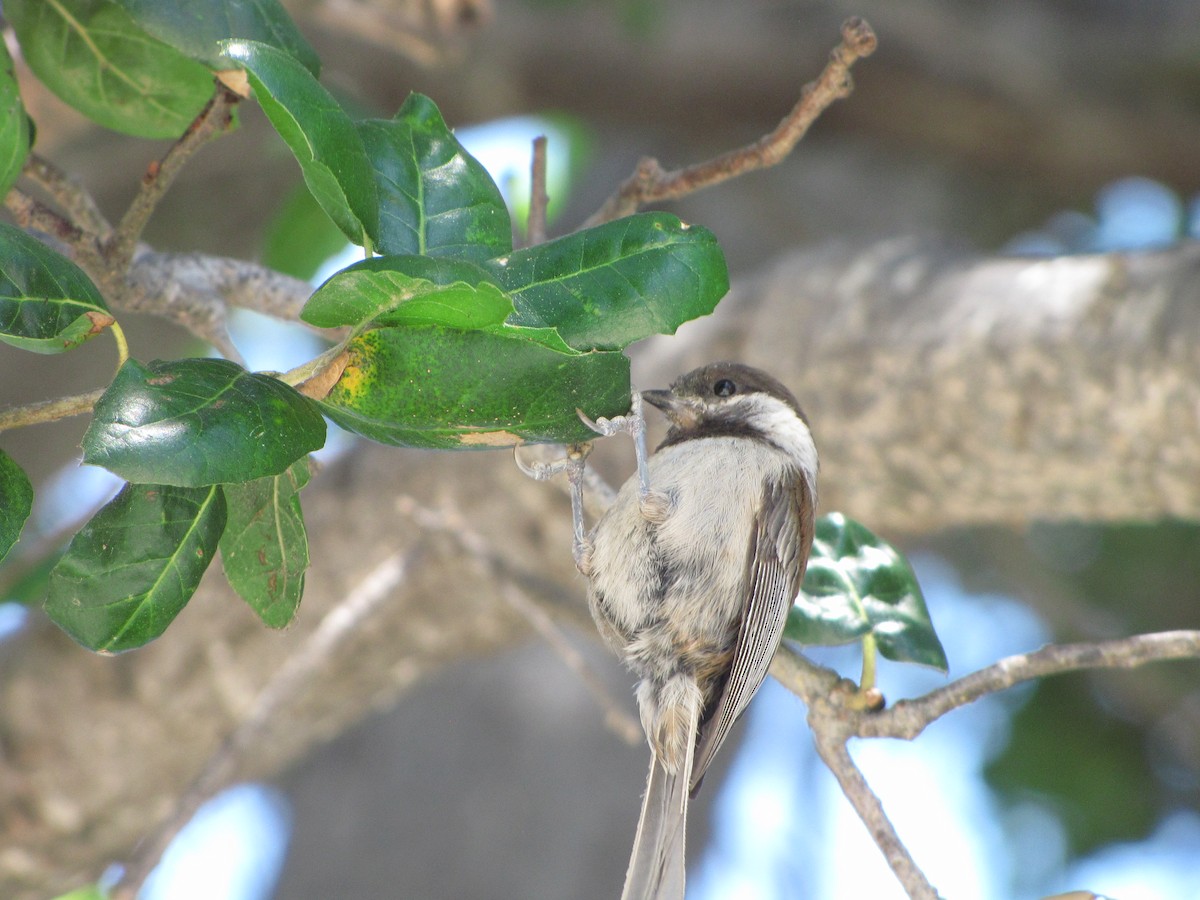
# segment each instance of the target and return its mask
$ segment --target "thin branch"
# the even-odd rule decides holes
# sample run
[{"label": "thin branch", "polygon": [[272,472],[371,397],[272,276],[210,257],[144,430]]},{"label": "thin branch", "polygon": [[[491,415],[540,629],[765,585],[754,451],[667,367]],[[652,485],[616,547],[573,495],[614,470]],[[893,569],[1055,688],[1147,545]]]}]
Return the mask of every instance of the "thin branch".
[{"label": "thin branch", "polygon": [[363,625],[392,595],[405,580],[410,562],[409,556],[396,553],[385,558],[363,577],[345,599],[329,611],[299,649],[290,657],[256,696],[247,715],[209,759],[202,771],[177,801],[169,817],[137,850],[126,866],[120,881],[111,893],[112,900],[133,900],[171,841],[191,819],[202,804],[234,777],[240,764],[290,700],[310,684],[347,640],[357,637]]},{"label": "thin branch", "polygon": [[527,227],[527,243],[532,246],[542,243],[546,240],[548,198],[547,189],[547,136],[541,135],[533,139],[531,169],[531,189],[530,204]]},{"label": "thin branch", "polygon": [[151,163],[143,177],[141,189],[122,218],[111,240],[106,247],[106,257],[116,271],[124,271],[131,261],[141,235],[159,202],[173,183],[180,170],[199,148],[212,138],[228,130],[232,122],[232,110],[241,98],[219,82],[215,82],[214,95],[185,132],[166,153],[162,159]]},{"label": "thin branch", "polygon": [[101,211],[92,195],[73,177],[39,155],[35,153],[28,157],[22,173],[46,192],[78,228],[102,243],[109,241],[113,233],[113,227]]},{"label": "thin branch", "polygon": [[0,410],[0,432],[14,428],[50,422],[90,412],[106,388],[100,388],[87,393],[32,403],[24,406]]},{"label": "thin branch", "polygon": [[884,811],[881,803],[854,762],[844,740],[819,730],[810,711],[810,724],[813,728],[817,752],[834,775],[843,791],[887,861],[889,866],[912,900],[938,900],[939,894],[917,865],[898,835]]},{"label": "thin branch", "polygon": [[1074,671],[1094,669],[1129,669],[1152,662],[1200,658],[1200,631],[1182,630],[1147,634],[1101,642],[1046,646],[1035,652],[1010,656],[914,700],[902,700],[880,713],[863,715],[854,732],[861,737],[889,737],[912,740],[930,724],[949,712],[991,694],[1031,680]]},{"label": "thin branch", "polygon": [[585,222],[585,227],[602,223],[631,214],[644,205],[679,198],[748,172],[772,166],[786,158],[820,114],[834,102],[849,96],[854,87],[849,70],[858,59],[871,55],[877,47],[877,38],[868,23],[862,18],[852,17],[842,24],[842,40],[831,53],[829,61],[817,80],[804,86],[798,103],[773,131],[752,143],[709,160],[675,171],[665,171],[656,159],[647,157],[640,161],[633,175]]},{"label": "thin branch", "polygon": [[86,236],[82,230],[62,215],[20,189],[15,187],[10,189],[5,198],[5,206],[13,216],[17,224],[23,229],[37,231],[50,236],[73,248],[86,240]]},{"label": "thin branch", "polygon": [[814,664],[784,644],[772,660],[771,673],[809,706],[808,719],[818,750],[903,886],[914,900],[938,897],[895,833],[879,801],[852,760],[846,745],[850,737],[914,739],[930,724],[952,710],[1025,681],[1077,670],[1104,668],[1131,668],[1155,661],[1200,658],[1200,631],[1169,631],[1095,643],[1047,646],[1035,652],[1010,656],[917,699],[900,701],[888,709],[875,712],[855,709],[856,699],[861,696],[854,685],[829,669]]}]

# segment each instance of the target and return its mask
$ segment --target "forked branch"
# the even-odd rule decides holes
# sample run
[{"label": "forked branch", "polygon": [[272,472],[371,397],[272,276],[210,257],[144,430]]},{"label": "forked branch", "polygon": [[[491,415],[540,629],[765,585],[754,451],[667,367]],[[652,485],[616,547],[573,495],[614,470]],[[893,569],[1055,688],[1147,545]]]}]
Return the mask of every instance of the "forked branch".
[{"label": "forked branch", "polygon": [[703,162],[673,171],[665,171],[656,159],[647,157],[640,161],[635,171],[584,225],[591,226],[632,214],[644,205],[679,198],[749,172],[775,165],[788,156],[816,119],[833,103],[850,95],[854,85],[849,70],[858,59],[871,55],[877,47],[877,39],[869,24],[861,17],[853,17],[843,22],[841,42],[835,47],[825,68],[817,79],[803,87],[799,101],[774,130],[752,143]]},{"label": "forked branch", "polygon": [[897,836],[878,799],[854,763],[846,746],[850,737],[913,739],[940,716],[985,696],[1031,680],[1062,673],[1098,668],[1131,668],[1157,661],[1200,658],[1200,631],[1170,631],[1101,642],[1046,646],[1035,652],[1010,656],[921,697],[900,701],[890,708],[874,712],[855,709],[856,687],[828,669],[814,664],[785,645],[775,655],[770,672],[786,687],[806,702],[817,749],[910,897],[916,900],[929,900],[938,896]]}]

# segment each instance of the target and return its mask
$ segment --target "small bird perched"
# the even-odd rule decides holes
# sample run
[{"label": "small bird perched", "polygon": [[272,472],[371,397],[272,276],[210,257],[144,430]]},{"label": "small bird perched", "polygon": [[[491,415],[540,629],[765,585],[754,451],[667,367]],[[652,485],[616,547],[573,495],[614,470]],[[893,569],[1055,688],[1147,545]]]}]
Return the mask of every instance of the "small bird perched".
[{"label": "small bird perched", "polygon": [[[795,398],[781,383],[762,371],[734,363],[715,363],[683,375],[667,390],[644,391],[640,397],[665,412],[672,427],[654,455],[623,487],[590,536],[582,538],[581,513],[576,518],[577,564],[588,579],[588,604],[602,635],[640,680],[636,691],[642,723],[652,750],[650,771],[622,900],[682,900],[684,893],[684,851],[687,805],[717,751],[763,681],[782,632],[788,609],[799,592],[813,538],[818,458],[807,421]],[[624,428],[640,438],[639,410],[636,401],[631,422],[598,422],[603,434]]]}]

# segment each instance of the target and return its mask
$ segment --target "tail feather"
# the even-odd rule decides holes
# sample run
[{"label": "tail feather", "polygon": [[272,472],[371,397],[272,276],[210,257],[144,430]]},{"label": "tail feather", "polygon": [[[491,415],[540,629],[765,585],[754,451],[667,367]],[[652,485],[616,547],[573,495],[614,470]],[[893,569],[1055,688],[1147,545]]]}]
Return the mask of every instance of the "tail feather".
[{"label": "tail feather", "polygon": [[640,818],[621,900],[683,900],[685,884],[685,843],[689,777],[683,772],[669,774],[654,756],[652,760]]}]

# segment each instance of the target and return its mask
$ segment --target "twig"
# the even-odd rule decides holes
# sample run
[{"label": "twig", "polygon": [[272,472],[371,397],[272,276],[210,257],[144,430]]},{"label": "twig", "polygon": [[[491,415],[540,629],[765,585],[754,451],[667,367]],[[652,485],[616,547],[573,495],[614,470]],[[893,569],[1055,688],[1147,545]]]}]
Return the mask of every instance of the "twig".
[{"label": "twig", "polygon": [[847,798],[866,827],[896,876],[912,900],[938,900],[939,894],[917,865],[899,837],[884,811],[881,803],[852,759],[844,739],[824,733],[813,721],[810,709],[810,724],[813,728],[817,752],[834,775]]},{"label": "twig", "polygon": [[123,272],[132,260],[140,236],[158,204],[184,165],[199,148],[213,137],[227,130],[232,122],[232,110],[241,98],[219,82],[215,82],[214,95],[189,127],[161,159],[150,164],[142,180],[142,186],[122,218],[106,248],[106,258],[115,271]]},{"label": "twig", "polygon": [[849,95],[854,87],[849,71],[856,61],[873,53],[877,45],[877,37],[863,18],[853,17],[842,24],[842,40],[831,53],[829,61],[817,80],[804,86],[798,103],[773,131],[752,143],[709,160],[675,171],[665,171],[656,159],[647,157],[640,161],[633,175],[585,223],[585,228],[631,214],[644,205],[665,200],[676,199],[751,171],[772,166],[783,160],[803,137],[811,125],[832,103]]},{"label": "twig", "polygon": [[316,677],[346,640],[359,634],[362,625],[392,594],[405,579],[410,562],[409,556],[397,553],[389,556],[375,566],[338,605],[329,611],[299,649],[291,655],[255,698],[247,715],[219,748],[209,758],[203,770],[178,800],[170,816],[137,850],[111,893],[112,900],[133,900],[170,842],[191,819],[200,806],[235,775],[246,754],[263,735],[271,723],[288,702]]},{"label": "twig", "polygon": [[46,192],[77,227],[102,243],[109,241],[112,236],[113,228],[101,211],[90,193],[75,179],[38,154],[29,154],[22,173]]},{"label": "twig", "polygon": [[534,629],[560,657],[566,666],[580,677],[584,685],[604,712],[605,724],[627,743],[638,745],[645,737],[639,723],[630,716],[596,676],[587,662],[570,643],[549,615],[535,602],[518,590],[483,537],[469,526],[463,518],[452,510],[434,510],[420,504],[412,497],[404,496],[398,500],[401,510],[424,528],[439,531],[452,536],[475,561],[486,569],[492,580],[504,586],[501,595]]},{"label": "twig", "polygon": [[532,246],[542,243],[546,240],[548,198],[547,191],[547,136],[541,135],[533,139],[531,170],[531,192],[527,228],[527,243]]},{"label": "twig", "polygon": [[106,389],[100,388],[87,393],[32,403],[24,406],[0,410],[0,432],[8,429],[55,421],[65,418],[90,412]]},{"label": "twig", "polygon": [[5,198],[5,206],[12,214],[17,224],[23,229],[38,231],[50,236],[73,248],[77,247],[87,238],[82,230],[62,215],[18,188],[10,188]]},{"label": "twig", "polygon": [[886,710],[862,717],[854,732],[860,737],[890,737],[910,740],[916,737],[931,723],[952,710],[991,694],[1030,680],[1077,670],[1109,668],[1134,668],[1151,662],[1195,658],[1200,658],[1200,631],[1181,630],[1147,634],[1102,642],[1047,646],[1035,652],[1008,657],[914,700],[903,700]]},{"label": "twig", "polygon": [[859,696],[855,686],[829,669],[814,664],[784,644],[772,660],[771,673],[809,706],[808,719],[818,750],[911,898],[934,898],[938,896],[897,837],[880,804],[850,756],[845,744],[852,737],[914,739],[930,724],[952,710],[1025,681],[1077,670],[1104,668],[1131,668],[1155,661],[1200,658],[1200,631],[1180,631],[1141,635],[1103,642],[1047,646],[1035,652],[1010,656],[916,699],[900,701],[888,709],[875,712],[854,709],[854,699]]}]

